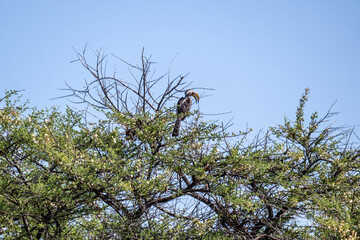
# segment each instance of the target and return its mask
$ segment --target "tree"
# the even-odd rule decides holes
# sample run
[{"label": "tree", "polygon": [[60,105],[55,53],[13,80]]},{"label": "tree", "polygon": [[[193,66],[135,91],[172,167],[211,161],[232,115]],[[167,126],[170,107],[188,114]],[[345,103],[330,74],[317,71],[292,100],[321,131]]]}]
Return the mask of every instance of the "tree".
[{"label": "tree", "polygon": [[142,53],[139,67],[117,58],[129,68],[132,81],[117,77],[115,73],[108,75],[106,71],[107,56],[95,51],[95,63],[91,65],[86,54],[86,47],[82,53],[77,53],[77,59],[88,72],[92,79],[81,89],[68,88],[73,101],[83,104],[89,110],[77,112],[68,107],[64,113],[55,108],[47,110],[30,109],[17,96],[17,92],[7,92],[1,102],[4,106],[0,114],[0,226],[1,238],[56,239],[231,239],[355,239],[359,236],[359,145],[350,141],[354,135],[353,129],[326,126],[326,121],[334,115],[330,110],[322,119],[316,113],[312,114],[309,121],[305,121],[304,110],[309,93],[307,89],[300,100],[294,122],[286,118],[284,123],[252,137],[251,130],[230,134],[226,125],[216,121],[205,121],[199,112],[193,111],[184,125],[180,137],[170,137],[175,119],[176,97],[190,87],[183,76],[171,78],[170,72],[155,78],[152,70],[153,62]]}]

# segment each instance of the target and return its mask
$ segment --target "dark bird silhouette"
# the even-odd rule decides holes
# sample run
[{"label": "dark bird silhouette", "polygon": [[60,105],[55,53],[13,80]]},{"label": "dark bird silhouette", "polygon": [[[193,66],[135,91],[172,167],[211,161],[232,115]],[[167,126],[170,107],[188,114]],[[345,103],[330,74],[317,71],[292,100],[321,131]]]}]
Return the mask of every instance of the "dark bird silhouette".
[{"label": "dark bird silhouette", "polygon": [[138,119],[139,120],[136,120],[135,126],[130,128],[131,127],[127,127],[125,131],[126,139],[126,140],[130,140],[131,141],[135,140],[135,139],[137,132],[137,131],[141,130],[142,126],[142,121]]},{"label": "dark bird silhouette", "polygon": [[192,97],[194,97],[197,103],[199,100],[199,95],[195,92],[192,90],[187,90],[185,93],[185,97],[181,97],[178,102],[177,105],[177,120],[176,120],[172,135],[174,137],[179,136],[180,128],[181,121],[185,119],[187,116],[187,115],[191,108],[192,102],[191,96]]}]

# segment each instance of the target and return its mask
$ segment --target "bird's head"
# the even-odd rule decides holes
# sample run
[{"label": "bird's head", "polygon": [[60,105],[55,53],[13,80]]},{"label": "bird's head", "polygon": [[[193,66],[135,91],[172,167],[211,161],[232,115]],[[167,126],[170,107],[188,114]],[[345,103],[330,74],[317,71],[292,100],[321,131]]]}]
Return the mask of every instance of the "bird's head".
[{"label": "bird's head", "polygon": [[195,98],[196,102],[199,102],[200,97],[199,96],[196,92],[191,89],[189,91],[188,89],[185,93],[186,98],[188,96],[193,96]]}]

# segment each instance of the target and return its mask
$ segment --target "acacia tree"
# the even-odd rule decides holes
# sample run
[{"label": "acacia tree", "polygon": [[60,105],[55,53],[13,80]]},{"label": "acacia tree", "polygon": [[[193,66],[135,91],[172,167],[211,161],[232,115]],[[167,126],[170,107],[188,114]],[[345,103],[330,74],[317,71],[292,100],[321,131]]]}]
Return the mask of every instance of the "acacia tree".
[{"label": "acacia tree", "polygon": [[63,113],[56,109],[44,110],[29,109],[17,99],[13,100],[15,92],[8,92],[0,102],[5,105],[0,114],[0,151],[1,155],[0,164],[0,236],[4,238],[57,239],[79,238],[102,239],[226,239],[356,239],[359,234],[359,144],[350,144],[353,130],[326,126],[326,121],[334,115],[330,111],[321,119],[314,113],[307,122],[303,114],[308,95],[307,89],[302,97],[294,121],[286,119],[284,123],[252,138],[250,132],[229,133],[226,126],[216,121],[205,121],[199,112],[193,111],[183,127],[180,137],[171,137],[175,114],[176,100],[189,86],[185,81],[185,76],[171,77],[170,72],[156,77],[152,69],[153,62],[142,53],[140,65],[134,65],[114,56],[127,66],[131,77],[127,79],[114,73],[108,74],[106,68],[108,57],[100,51],[95,52],[95,61],[91,64],[85,50],[77,55],[77,59],[89,74],[90,78],[83,89],[68,88],[73,101],[92,110],[77,112],[69,108]]}]

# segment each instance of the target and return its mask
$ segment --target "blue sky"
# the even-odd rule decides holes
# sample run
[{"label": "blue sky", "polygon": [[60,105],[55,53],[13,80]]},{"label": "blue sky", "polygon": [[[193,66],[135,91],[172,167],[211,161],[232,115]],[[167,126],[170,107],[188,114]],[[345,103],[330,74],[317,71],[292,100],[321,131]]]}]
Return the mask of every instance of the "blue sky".
[{"label": "blue sky", "polygon": [[199,107],[203,113],[232,112],[225,116],[212,116],[225,121],[233,118],[234,130],[244,130],[247,125],[257,130],[282,122],[285,115],[293,119],[299,99],[305,88],[309,86],[311,93],[307,111],[326,112],[333,102],[337,100],[334,110],[342,113],[334,119],[336,125],[358,125],[360,118],[359,104],[360,98],[360,1],[305,0],[301,1],[249,1],[189,1],[48,1],[5,1],[0,2],[0,37],[1,94],[7,89],[25,89],[24,97],[30,100],[32,106],[44,107],[69,104],[67,100],[49,100],[54,97],[64,95],[58,88],[64,88],[66,82],[74,86],[81,86],[85,78],[90,78],[78,63],[69,63],[76,57],[72,47],[81,51],[87,41],[92,49],[103,48],[106,53],[113,53],[132,63],[137,63],[142,49],[156,61],[159,72],[166,71],[174,57],[172,68],[173,76],[189,73],[188,81],[192,81],[194,87],[214,88],[209,97],[201,99]]}]

